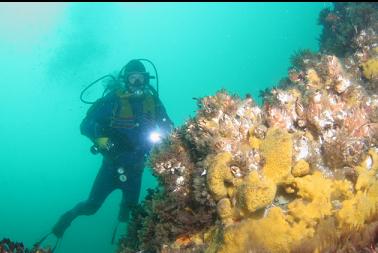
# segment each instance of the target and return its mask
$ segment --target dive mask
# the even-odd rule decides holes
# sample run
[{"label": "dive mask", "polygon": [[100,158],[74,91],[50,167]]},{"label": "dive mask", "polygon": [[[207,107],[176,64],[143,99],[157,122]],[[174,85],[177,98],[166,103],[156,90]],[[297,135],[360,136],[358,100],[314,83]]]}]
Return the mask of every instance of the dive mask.
[{"label": "dive mask", "polygon": [[146,75],[145,73],[135,72],[137,73],[132,73],[127,76],[127,81],[130,86],[137,86],[144,85],[146,82]]},{"label": "dive mask", "polygon": [[146,73],[136,72],[137,73],[132,73],[128,75],[126,79],[129,92],[136,96],[139,96],[143,94],[145,89],[145,85],[147,84],[148,77]]}]

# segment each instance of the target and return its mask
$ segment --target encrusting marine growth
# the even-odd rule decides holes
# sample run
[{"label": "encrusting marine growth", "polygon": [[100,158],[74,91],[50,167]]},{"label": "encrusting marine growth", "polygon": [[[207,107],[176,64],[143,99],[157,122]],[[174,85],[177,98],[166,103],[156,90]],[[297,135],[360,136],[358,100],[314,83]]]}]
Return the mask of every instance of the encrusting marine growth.
[{"label": "encrusting marine growth", "polygon": [[293,56],[292,65],[287,78],[282,79],[279,85],[262,93],[264,105],[260,108],[249,95],[243,99],[224,90],[198,100],[199,109],[196,115],[179,128],[160,146],[151,155],[150,164],[160,184],[134,213],[127,236],[120,242],[119,252],[132,252],[138,250],[149,252],[236,252],[362,252],[367,249],[374,253],[378,236],[378,100],[378,8],[376,3],[335,3],[335,8],[322,11],[319,21],[324,26],[320,52],[302,51]]}]

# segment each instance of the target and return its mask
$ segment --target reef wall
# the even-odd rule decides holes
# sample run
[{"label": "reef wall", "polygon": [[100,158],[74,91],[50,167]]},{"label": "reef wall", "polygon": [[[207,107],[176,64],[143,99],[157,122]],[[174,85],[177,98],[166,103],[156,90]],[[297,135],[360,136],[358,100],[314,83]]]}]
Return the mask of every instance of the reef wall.
[{"label": "reef wall", "polygon": [[334,3],[334,10],[326,9],[321,12],[319,21],[324,27],[320,40],[320,52],[300,51],[292,57],[292,66],[287,75],[276,87],[262,92],[264,104],[261,108],[249,97],[241,98],[222,89],[217,94],[198,99],[198,113],[179,128],[160,146],[152,152],[150,164],[161,186],[157,189],[152,190],[144,202],[134,210],[127,236],[120,241],[119,252],[134,252],[140,250],[147,252],[361,252],[375,252],[378,234],[378,3]]}]

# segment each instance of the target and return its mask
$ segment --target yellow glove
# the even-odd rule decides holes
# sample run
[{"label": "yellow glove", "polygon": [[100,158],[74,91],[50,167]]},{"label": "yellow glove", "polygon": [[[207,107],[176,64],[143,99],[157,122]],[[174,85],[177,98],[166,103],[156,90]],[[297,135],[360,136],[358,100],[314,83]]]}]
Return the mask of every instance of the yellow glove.
[{"label": "yellow glove", "polygon": [[95,143],[98,148],[101,149],[107,149],[109,144],[109,138],[107,137],[100,137],[96,139],[95,138]]}]

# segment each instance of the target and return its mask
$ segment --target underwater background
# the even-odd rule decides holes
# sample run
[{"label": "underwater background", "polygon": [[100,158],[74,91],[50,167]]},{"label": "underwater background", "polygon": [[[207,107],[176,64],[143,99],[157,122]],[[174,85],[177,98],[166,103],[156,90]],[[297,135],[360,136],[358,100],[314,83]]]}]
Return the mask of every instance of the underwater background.
[{"label": "underwater background", "polygon": [[[321,27],[317,23],[319,12],[331,3],[0,3],[0,72],[2,79],[0,97],[0,190],[0,238],[9,237],[16,241],[22,241],[29,247],[44,234],[48,232],[62,214],[87,197],[101,162],[101,157],[89,153],[90,140],[80,134],[79,126],[89,106],[79,100],[80,91],[92,81],[108,73],[116,73],[132,58],[147,58],[153,61],[158,70],[160,85],[160,96],[172,120],[178,126],[195,113],[196,103],[193,98],[213,94],[222,88],[242,96],[249,93],[258,101],[259,91],[277,84],[280,78],[286,75],[291,55],[298,50],[306,48],[317,51]],[[120,191],[114,191],[98,212],[91,216],[82,216],[75,220],[66,232],[58,252],[114,252],[116,245],[110,244],[113,228],[116,222],[121,195]],[[141,198],[145,196],[147,188],[155,187],[156,182],[148,169],[145,169]],[[88,92],[88,97],[93,100],[101,96],[104,87],[99,83]],[[151,66],[146,67],[153,73]]]}]

